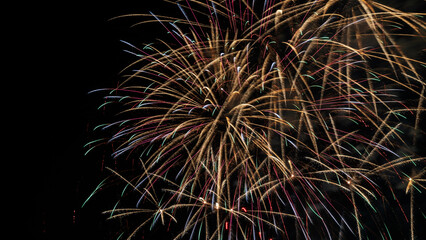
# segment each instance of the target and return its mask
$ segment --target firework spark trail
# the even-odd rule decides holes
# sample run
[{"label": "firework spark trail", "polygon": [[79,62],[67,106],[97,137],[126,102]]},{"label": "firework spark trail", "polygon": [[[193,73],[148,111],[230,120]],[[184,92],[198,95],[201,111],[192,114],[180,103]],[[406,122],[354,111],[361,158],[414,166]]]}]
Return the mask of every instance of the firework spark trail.
[{"label": "firework spark trail", "polygon": [[[111,219],[141,214],[141,223],[129,233],[129,239],[146,225],[151,230],[160,224],[174,228],[174,238],[221,239],[225,237],[251,239],[278,238],[333,239],[348,234],[361,239],[365,236],[374,236],[387,227],[386,222],[377,224],[377,231],[363,227],[365,221],[372,217],[367,211],[376,211],[378,198],[386,198],[384,191],[390,190],[402,214],[410,224],[410,237],[415,238],[413,210],[414,199],[413,188],[420,189],[424,170],[411,175],[405,191],[410,193],[409,219],[395,194],[398,190],[394,183],[403,181],[407,165],[419,170],[426,159],[409,152],[401,154],[399,147],[410,145],[402,129],[418,129],[425,85],[416,69],[420,61],[408,58],[397,45],[393,33],[386,25],[404,26],[414,32],[411,36],[421,36],[426,26],[417,13],[405,13],[376,2],[363,0],[341,1],[208,1],[186,0],[175,5],[184,18],[174,18],[151,13],[126,15],[155,18],[140,23],[158,23],[170,34],[172,41],[161,40],[141,48],[122,40],[135,52],[124,50],[139,58],[122,71],[132,71],[117,88],[103,90],[110,91],[105,104],[115,102],[123,106],[120,119],[102,129],[117,129],[110,139],[101,138],[87,144],[88,152],[96,146],[113,143],[118,146],[112,155],[114,159],[137,158],[141,166],[133,177],[126,177],[116,169],[111,171],[126,183],[122,196],[130,185],[137,194],[136,208],[114,207],[109,213]],[[398,90],[412,93],[414,104],[399,98]],[[412,125],[404,113],[410,112],[415,121]],[[209,24],[202,22],[207,17]]]}]

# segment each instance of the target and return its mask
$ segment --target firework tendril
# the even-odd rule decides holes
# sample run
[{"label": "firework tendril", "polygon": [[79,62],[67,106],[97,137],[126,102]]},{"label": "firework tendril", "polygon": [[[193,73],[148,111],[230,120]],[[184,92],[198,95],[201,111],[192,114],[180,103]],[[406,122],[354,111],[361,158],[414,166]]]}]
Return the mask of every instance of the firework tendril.
[{"label": "firework tendril", "polygon": [[422,135],[421,127],[425,86],[421,73],[426,64],[407,56],[399,43],[400,38],[417,38],[424,42],[425,24],[422,13],[406,13],[373,0],[304,0],[242,0],[236,1],[186,0],[171,4],[181,17],[163,16],[153,12],[120,16],[143,19],[136,24],[154,24],[164,29],[168,39],[159,39],[155,43],[139,46],[123,41],[127,52],[138,58],[123,70],[124,80],[115,88],[100,90],[107,93],[103,106],[107,111],[110,103],[120,106],[116,121],[97,127],[113,133],[107,138],[87,143],[88,152],[96,146],[114,144],[113,160],[125,162],[132,160],[135,164],[129,169],[107,167],[123,185],[119,200],[112,210],[106,212],[110,219],[130,219],[135,227],[119,234],[131,239],[144,231],[168,231],[175,239],[375,239],[391,239],[385,208],[393,208],[393,214],[406,229],[407,239],[416,238],[415,214],[425,215],[422,209],[416,214],[415,206],[424,191],[424,159],[414,148]]}]

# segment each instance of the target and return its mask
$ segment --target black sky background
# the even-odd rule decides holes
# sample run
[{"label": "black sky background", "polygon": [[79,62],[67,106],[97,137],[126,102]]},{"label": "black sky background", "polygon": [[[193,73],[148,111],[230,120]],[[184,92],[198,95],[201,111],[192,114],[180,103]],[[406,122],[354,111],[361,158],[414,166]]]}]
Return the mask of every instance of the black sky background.
[{"label": "black sky background", "polygon": [[23,99],[19,101],[19,105],[27,105],[18,111],[18,120],[22,120],[25,124],[19,124],[22,131],[17,138],[21,145],[14,151],[24,160],[16,163],[19,179],[23,179],[18,192],[24,203],[19,205],[12,222],[20,229],[18,236],[24,235],[23,239],[107,239],[108,227],[101,212],[111,207],[111,202],[99,199],[89,202],[84,208],[80,207],[104,176],[101,170],[99,155],[92,157],[84,157],[84,144],[96,137],[91,133],[95,124],[104,122],[102,112],[96,110],[102,100],[99,95],[93,96],[86,94],[93,89],[114,86],[119,78],[119,71],[130,62],[129,55],[121,51],[126,47],[119,40],[141,43],[146,42],[158,31],[158,27],[129,28],[136,20],[129,21],[125,19],[109,21],[110,18],[129,13],[146,13],[164,8],[158,1],[118,1],[93,2],[62,1],[55,4],[47,3],[28,5],[15,17],[22,20],[14,29],[19,40],[15,43],[19,51],[17,76],[25,80],[16,83],[15,89],[21,89],[19,94]]},{"label": "black sky background", "polygon": [[[91,130],[95,124],[103,122],[102,113],[96,110],[101,100],[99,96],[93,96],[86,94],[93,89],[113,86],[119,78],[119,71],[133,60],[121,50],[127,48],[119,40],[139,44],[152,41],[154,36],[163,31],[159,26],[128,28],[138,20],[122,20],[107,21],[112,17],[130,13],[148,13],[148,11],[171,12],[177,9],[156,1],[134,1],[78,2],[74,1],[28,5],[25,6],[25,12],[15,14],[16,18],[24,20],[14,29],[20,37],[16,45],[21,55],[15,77],[23,80],[18,82],[16,88],[23,101],[18,116],[23,133],[17,136],[16,153],[22,161],[17,161],[15,168],[19,179],[25,180],[19,185],[20,199],[25,202],[19,206],[19,210],[13,223],[24,229],[24,233],[18,232],[18,236],[25,235],[22,239],[106,239],[110,226],[105,221],[101,211],[111,208],[112,202],[96,198],[81,209],[82,204],[104,176],[100,169],[100,160],[83,156],[84,152],[83,145],[94,138]],[[414,1],[406,1],[406,6]],[[424,12],[424,4],[421,8]]]}]

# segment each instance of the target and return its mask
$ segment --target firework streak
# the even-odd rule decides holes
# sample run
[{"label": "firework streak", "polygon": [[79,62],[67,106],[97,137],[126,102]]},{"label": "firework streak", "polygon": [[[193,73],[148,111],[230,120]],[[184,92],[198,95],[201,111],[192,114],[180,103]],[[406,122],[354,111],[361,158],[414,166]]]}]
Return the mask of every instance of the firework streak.
[{"label": "firework streak", "polygon": [[400,37],[421,38],[426,26],[421,13],[406,13],[371,0],[326,0],[320,1],[280,0],[237,0],[233,1],[187,0],[172,4],[181,17],[162,16],[155,13],[120,16],[145,19],[138,24],[155,24],[167,33],[168,38],[138,47],[124,41],[126,50],[138,59],[123,70],[125,78],[116,88],[96,90],[107,92],[105,108],[111,103],[122,107],[117,120],[97,128],[113,132],[109,139],[89,142],[89,150],[98,145],[115,144],[112,158],[118,161],[137,160],[131,171],[118,168],[107,168],[125,184],[120,196],[134,199],[132,208],[118,203],[108,213],[111,219],[130,219],[136,227],[125,231],[129,239],[149,230],[168,232],[176,239],[365,239],[391,239],[392,235],[385,219],[384,205],[394,209],[393,215],[406,227],[407,238],[415,238],[413,203],[423,192],[424,157],[417,155],[412,148],[421,134],[420,127],[425,85],[420,76],[424,63],[406,56],[397,41]]}]

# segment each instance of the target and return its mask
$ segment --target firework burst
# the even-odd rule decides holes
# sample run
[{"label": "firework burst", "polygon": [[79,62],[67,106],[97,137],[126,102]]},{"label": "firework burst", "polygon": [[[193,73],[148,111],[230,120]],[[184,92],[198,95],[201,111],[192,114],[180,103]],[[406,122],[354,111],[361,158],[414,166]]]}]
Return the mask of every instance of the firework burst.
[{"label": "firework burst", "polygon": [[[392,238],[385,220],[387,213],[378,209],[384,206],[399,206],[396,215],[411,230],[406,232],[412,240],[415,236],[413,204],[423,190],[424,158],[409,150],[421,133],[419,129],[425,85],[419,73],[423,63],[405,56],[396,39],[400,36],[422,38],[425,24],[420,13],[405,13],[372,0],[330,1],[207,1],[192,0],[175,3],[183,18],[148,14],[134,14],[120,17],[141,17],[145,19],[137,24],[154,22],[164,28],[170,39],[138,47],[126,42],[127,51],[139,58],[124,70],[126,79],[115,88],[107,89],[106,103],[119,103],[122,109],[116,122],[104,125],[102,129],[114,129],[107,143],[115,146],[112,157],[121,161],[138,160],[131,172],[116,168],[107,168],[125,184],[122,195],[134,200],[132,209],[117,203],[113,210],[107,211],[111,219],[131,218],[137,227],[126,233],[130,239],[144,229],[152,229],[162,225],[173,234],[174,239],[303,239]],[[89,150],[105,142],[98,140],[88,144]],[[401,206],[402,198],[406,198],[409,204]]]}]

